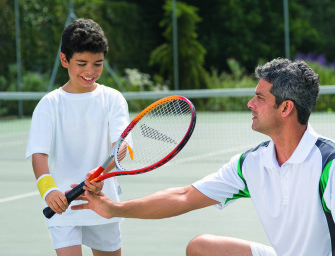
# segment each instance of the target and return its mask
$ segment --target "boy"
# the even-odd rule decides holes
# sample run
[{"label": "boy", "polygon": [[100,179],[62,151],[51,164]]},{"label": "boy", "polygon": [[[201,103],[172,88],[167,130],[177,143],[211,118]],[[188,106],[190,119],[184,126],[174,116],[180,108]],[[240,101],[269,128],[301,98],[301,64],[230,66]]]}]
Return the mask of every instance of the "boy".
[{"label": "boy", "polygon": [[[33,114],[30,134],[26,157],[31,160],[37,183],[41,196],[45,201],[57,214],[46,222],[51,233],[55,250],[58,256],[82,256],[81,244],[91,247],[94,256],[121,256],[121,241],[119,224],[120,218],[104,219],[92,211],[74,212],[69,208],[64,192],[71,189],[71,184],[80,182],[91,175],[98,166],[102,163],[116,141],[129,122],[128,107],[124,98],[118,91],[101,85],[96,82],[103,70],[103,61],[108,49],[107,40],[101,27],[92,20],[84,19],[78,19],[67,26],[63,32],[60,59],[63,66],[68,69],[69,81],[61,87],[46,95],[38,104]],[[104,185],[103,191],[118,202],[118,187],[116,179],[112,178],[104,182],[86,182],[87,189],[93,193],[99,192]],[[103,173],[109,172],[114,167],[112,161]]]}]

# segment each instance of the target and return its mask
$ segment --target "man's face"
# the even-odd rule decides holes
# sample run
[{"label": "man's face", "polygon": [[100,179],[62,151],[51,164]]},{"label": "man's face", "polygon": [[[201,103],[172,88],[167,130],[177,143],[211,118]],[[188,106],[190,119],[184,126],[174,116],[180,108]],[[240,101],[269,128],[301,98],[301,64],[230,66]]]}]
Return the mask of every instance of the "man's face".
[{"label": "man's face", "polygon": [[269,92],[272,86],[273,85],[261,78],[257,86],[255,91],[255,95],[247,104],[248,108],[252,110],[253,119],[252,129],[261,133],[271,136],[275,132],[279,130],[282,123],[281,119],[280,108],[276,108],[275,100],[275,96]]}]

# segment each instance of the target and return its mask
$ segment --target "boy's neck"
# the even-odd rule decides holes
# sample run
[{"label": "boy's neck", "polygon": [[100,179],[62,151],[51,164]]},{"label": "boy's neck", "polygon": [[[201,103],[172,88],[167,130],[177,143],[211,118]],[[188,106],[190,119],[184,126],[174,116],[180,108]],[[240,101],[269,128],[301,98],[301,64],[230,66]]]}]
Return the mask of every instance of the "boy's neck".
[{"label": "boy's neck", "polygon": [[72,93],[84,93],[93,92],[97,87],[98,86],[97,83],[95,83],[90,87],[79,87],[73,86],[69,80],[66,84],[61,87],[65,92]]}]

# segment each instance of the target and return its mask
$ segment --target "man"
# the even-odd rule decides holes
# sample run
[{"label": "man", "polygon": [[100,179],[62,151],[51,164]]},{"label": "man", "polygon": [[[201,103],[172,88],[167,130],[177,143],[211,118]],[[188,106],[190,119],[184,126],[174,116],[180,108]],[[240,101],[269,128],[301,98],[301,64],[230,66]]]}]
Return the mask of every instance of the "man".
[{"label": "man", "polygon": [[152,219],[164,218],[179,215],[197,209],[213,205],[224,207],[240,197],[250,197],[265,231],[273,247],[271,247],[248,241],[212,235],[201,235],[193,239],[187,246],[187,256],[207,255],[272,256],[278,255],[295,256],[316,256],[335,255],[331,236],[334,223],[331,215],[335,206],[332,193],[335,189],[332,177],[334,173],[335,143],[316,134],[307,122],[318,97],[319,89],[319,77],[305,62],[276,59],[256,68],[256,76],[259,80],[254,96],[247,105],[252,112],[252,129],[269,136],[271,140],[262,143],[256,147],[234,157],[218,171],[191,185],[180,188],[174,188],[158,192],[143,198],[118,203],[109,199],[101,193],[94,195],[86,190],[84,199],[89,202],[72,208],[77,210],[89,208],[106,218],[117,217]]}]

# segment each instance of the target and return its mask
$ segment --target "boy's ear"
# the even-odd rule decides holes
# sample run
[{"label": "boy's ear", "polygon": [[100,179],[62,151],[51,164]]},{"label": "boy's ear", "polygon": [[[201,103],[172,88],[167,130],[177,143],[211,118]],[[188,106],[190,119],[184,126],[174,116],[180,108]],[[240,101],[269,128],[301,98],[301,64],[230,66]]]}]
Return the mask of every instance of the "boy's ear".
[{"label": "boy's ear", "polygon": [[61,52],[60,55],[60,59],[61,63],[64,68],[68,68],[68,62],[66,58],[66,55],[65,54]]}]

